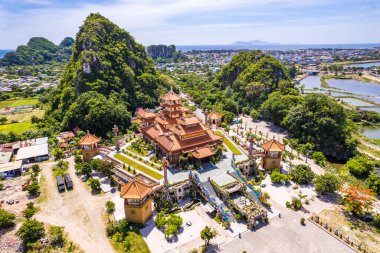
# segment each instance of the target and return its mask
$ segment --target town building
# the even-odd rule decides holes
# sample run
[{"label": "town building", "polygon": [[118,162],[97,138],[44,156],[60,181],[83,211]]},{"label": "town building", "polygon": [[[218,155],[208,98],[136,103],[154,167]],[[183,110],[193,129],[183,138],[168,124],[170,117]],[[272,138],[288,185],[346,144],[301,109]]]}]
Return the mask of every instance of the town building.
[{"label": "town building", "polygon": [[264,155],[262,158],[263,164],[263,168],[269,170],[278,169],[282,166],[280,165],[281,161],[281,157],[282,153],[285,149],[285,145],[274,139],[271,139],[260,146],[264,149]]},{"label": "town building", "polygon": [[18,176],[20,176],[22,172],[22,162],[20,161],[13,161],[15,162],[10,162],[2,164],[0,164],[0,177],[3,178]]},{"label": "town building", "polygon": [[120,197],[124,199],[124,204],[125,216],[129,223],[131,222],[143,224],[151,217],[152,213],[152,199],[151,195],[153,187],[149,184],[141,180],[133,180],[128,183],[122,186],[121,185]]},{"label": "town building", "polygon": [[161,98],[161,102],[162,110],[157,113],[146,111],[142,109],[138,109],[135,122],[139,122],[139,129],[145,139],[149,141],[156,148],[156,152],[166,157],[169,162],[176,165],[180,160],[180,156],[196,158],[202,162],[208,161],[211,156],[215,155],[218,149],[218,145],[222,143],[222,137],[214,134],[210,128],[206,126],[194,115],[189,113],[187,109],[182,106],[181,97],[171,90]]},{"label": "town building", "polygon": [[101,138],[95,136],[87,132],[87,134],[80,139],[78,143],[82,150],[83,161],[87,162],[91,161],[92,158],[99,154],[98,145],[98,144],[101,140]]},{"label": "town building", "polygon": [[42,138],[38,138],[30,140],[22,141],[19,144],[19,146],[14,146],[17,150],[16,161],[22,161],[23,165],[24,164],[39,162],[44,161],[49,159],[48,141],[48,137],[44,137]]}]

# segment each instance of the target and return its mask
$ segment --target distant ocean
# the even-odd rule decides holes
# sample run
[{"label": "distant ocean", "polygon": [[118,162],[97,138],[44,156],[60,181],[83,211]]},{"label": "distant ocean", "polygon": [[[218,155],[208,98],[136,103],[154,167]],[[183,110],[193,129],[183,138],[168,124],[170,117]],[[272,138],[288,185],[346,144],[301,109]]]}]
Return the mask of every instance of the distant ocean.
[{"label": "distant ocean", "polygon": [[294,44],[290,45],[280,44],[255,45],[176,45],[177,50],[181,50],[185,52],[195,50],[203,50],[201,51],[210,50],[244,50],[242,49],[251,50],[286,50],[309,49],[333,48],[338,49],[362,49],[367,48],[380,47],[380,43],[369,43],[365,44]]},{"label": "distant ocean", "polygon": [[0,58],[3,58],[4,55],[9,52],[13,51],[15,50],[3,49],[5,50],[1,49],[0,50]]}]

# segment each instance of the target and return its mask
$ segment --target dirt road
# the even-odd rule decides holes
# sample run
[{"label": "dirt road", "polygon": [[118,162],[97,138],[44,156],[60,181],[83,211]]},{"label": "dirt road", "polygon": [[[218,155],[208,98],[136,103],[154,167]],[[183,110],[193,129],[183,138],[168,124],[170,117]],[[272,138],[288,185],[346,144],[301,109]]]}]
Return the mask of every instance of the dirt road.
[{"label": "dirt road", "polygon": [[85,252],[94,253],[102,253],[115,252],[109,240],[106,236],[106,229],[103,220],[103,216],[105,209],[105,205],[106,201],[111,199],[113,195],[109,193],[102,196],[93,196],[90,192],[75,174],[73,158],[68,159],[70,164],[69,169],[69,173],[73,181],[74,187],[72,191],[62,193],[58,193],[55,180],[53,177],[52,171],[48,165],[42,167],[42,174],[46,181],[47,193],[46,201],[40,204],[40,211],[36,215],[36,219],[53,225],[62,226],[68,234],[70,239],[81,247]]}]

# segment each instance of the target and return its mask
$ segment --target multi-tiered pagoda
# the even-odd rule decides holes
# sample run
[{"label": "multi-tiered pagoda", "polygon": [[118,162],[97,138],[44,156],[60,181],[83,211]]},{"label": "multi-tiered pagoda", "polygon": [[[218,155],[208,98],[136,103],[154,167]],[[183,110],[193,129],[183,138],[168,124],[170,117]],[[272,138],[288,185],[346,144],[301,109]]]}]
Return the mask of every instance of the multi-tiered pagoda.
[{"label": "multi-tiered pagoda", "polygon": [[189,113],[188,109],[183,107],[180,96],[171,90],[161,98],[161,102],[162,110],[158,113],[154,113],[138,108],[136,121],[140,123],[140,130],[144,137],[157,147],[157,152],[166,157],[172,163],[178,163],[181,156],[187,156],[190,152],[193,158],[202,160],[206,160],[215,154],[218,148],[218,144],[222,144],[222,137],[213,133],[211,129],[207,127],[194,115]]}]

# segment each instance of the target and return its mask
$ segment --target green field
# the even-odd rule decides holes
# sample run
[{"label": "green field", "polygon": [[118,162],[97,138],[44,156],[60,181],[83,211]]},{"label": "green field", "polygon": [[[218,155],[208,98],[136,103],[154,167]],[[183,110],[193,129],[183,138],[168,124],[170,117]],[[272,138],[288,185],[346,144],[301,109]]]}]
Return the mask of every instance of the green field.
[{"label": "green field", "polygon": [[11,114],[5,115],[3,116],[7,118],[8,122],[15,121],[31,121],[31,117],[34,116],[39,117],[37,118],[42,118],[44,114],[44,110],[32,110],[34,111],[23,112]]},{"label": "green field", "polygon": [[155,171],[134,161],[123,155],[119,154],[115,154],[114,157],[125,163],[133,168],[142,172],[158,180],[162,179],[163,177],[162,175]]},{"label": "green field", "polygon": [[222,132],[218,131],[214,131],[215,134],[223,137],[223,141],[226,146],[236,155],[242,155],[242,153],[233,143],[232,144],[230,140],[226,138]]},{"label": "green field", "polygon": [[38,99],[32,98],[20,98],[22,99],[17,99],[1,101],[0,104],[0,109],[7,107],[13,107],[29,105],[34,105],[38,103]]},{"label": "green field", "polygon": [[32,130],[33,128],[33,126],[31,122],[21,122],[19,123],[15,123],[3,125],[0,125],[0,133],[7,134],[10,132],[13,132],[17,134],[22,134],[22,133],[27,131],[28,130]]}]

